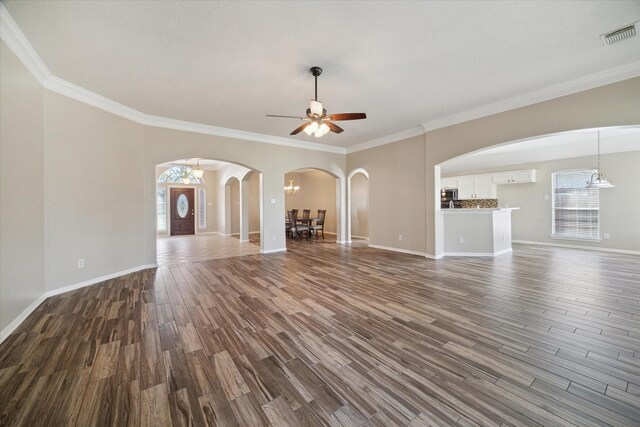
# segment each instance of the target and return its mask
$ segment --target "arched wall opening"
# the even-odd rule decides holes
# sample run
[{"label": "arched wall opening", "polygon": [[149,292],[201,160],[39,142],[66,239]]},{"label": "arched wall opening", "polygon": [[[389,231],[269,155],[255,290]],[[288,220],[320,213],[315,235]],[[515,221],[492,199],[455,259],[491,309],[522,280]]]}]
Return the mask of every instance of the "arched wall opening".
[{"label": "arched wall opening", "polygon": [[[336,236],[336,242],[342,243],[341,237],[344,225],[345,214],[342,201],[344,192],[344,180],[335,174],[323,169],[315,168],[300,168],[286,173],[283,180],[284,187],[291,185],[299,187],[295,194],[289,194],[284,190],[285,208],[283,214],[286,218],[287,211],[298,208],[298,218],[302,218],[304,209],[310,210],[310,218],[317,218],[319,210],[326,210],[323,233],[332,236]],[[324,237],[321,231],[318,236]],[[315,221],[312,225],[318,225]]]},{"label": "arched wall opening", "polygon": [[[241,166],[259,173],[260,251],[265,254],[286,251],[284,214],[285,204],[283,188],[284,174],[290,171],[308,167],[326,170],[342,179],[340,194],[342,198],[341,206],[346,206],[346,176],[345,172],[346,162],[344,154],[337,152],[312,151],[294,146],[262,143],[248,140],[149,127],[144,127],[144,151],[143,164],[144,217],[139,220],[144,222],[144,262],[150,264],[155,262],[157,254],[155,207],[155,165],[186,157],[192,158],[215,159]],[[346,219],[341,218],[338,228],[340,243],[345,241]]]},{"label": "arched wall opening", "polygon": [[[201,253],[197,255],[199,260],[205,251],[213,257],[218,257],[223,252],[234,254],[236,250],[223,237],[234,238],[235,243],[249,243],[249,234],[253,233],[252,242],[259,246],[262,222],[261,185],[261,172],[244,166],[224,161],[198,158],[193,158],[165,162],[156,166],[156,227],[158,238],[176,235],[201,235],[197,244]],[[173,193],[186,193],[181,206],[188,206],[187,218],[192,215],[193,227],[185,232],[175,232],[174,223],[180,225],[178,211],[181,207]],[[178,250],[177,243],[164,242],[157,255],[158,261],[170,262],[176,259],[171,253],[173,246]],[[182,251],[188,255],[196,243],[183,243]],[[251,254],[255,252],[243,248],[237,250],[237,254]],[[215,240],[204,235],[218,235]],[[190,245],[187,250],[183,245]]]},{"label": "arched wall opening", "polygon": [[604,128],[619,126],[639,126],[640,119],[640,77],[625,80],[522,107],[488,115],[484,117],[428,131],[424,134],[426,151],[426,253],[428,257],[439,258],[442,254],[442,236],[438,234],[438,222],[441,218],[436,208],[440,203],[439,179],[440,173],[439,164],[461,155],[511,141],[520,141],[534,137],[584,129]]},{"label": "arched wall opening", "polygon": [[357,168],[348,174],[347,185],[347,191],[348,195],[347,208],[348,240],[350,241],[354,238],[358,239],[369,240],[369,174],[364,168]]},{"label": "arched wall opening", "polygon": [[[512,215],[512,238],[515,242],[591,248],[604,248],[608,250],[639,252],[640,231],[624,212],[640,208],[640,199],[629,198],[627,194],[635,192],[633,182],[640,182],[640,172],[636,169],[640,161],[640,126],[609,126],[593,128],[585,128],[534,136],[489,146],[450,158],[434,167],[435,192],[439,197],[442,187],[469,177],[492,178],[494,199],[498,208],[519,207]],[[576,212],[563,212],[562,202],[554,196],[554,177],[561,173],[581,174],[587,176],[596,171],[599,164],[601,172],[615,184],[614,188],[599,190],[599,207],[591,222],[597,225],[590,231],[591,237],[581,237],[581,233],[575,233],[576,237],[558,235],[554,232],[562,222],[562,217],[575,218]],[[436,220],[436,246],[442,254],[448,252],[445,242],[450,242],[445,233],[440,202],[434,203],[434,213]],[[535,182],[501,182],[500,178],[513,172],[519,173],[530,172],[535,176]],[[586,186],[588,179],[582,179],[575,192]],[[572,205],[573,210],[581,208]],[[558,223],[554,218],[560,218]]]}]

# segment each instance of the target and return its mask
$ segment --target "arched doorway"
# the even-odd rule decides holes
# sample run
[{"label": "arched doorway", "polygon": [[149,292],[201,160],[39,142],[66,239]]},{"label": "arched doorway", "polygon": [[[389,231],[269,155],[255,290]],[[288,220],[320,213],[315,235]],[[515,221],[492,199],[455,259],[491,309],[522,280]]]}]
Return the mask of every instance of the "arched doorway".
[{"label": "arched doorway", "polygon": [[[223,161],[204,159],[182,159],[156,165],[156,179],[157,263],[162,264],[210,259],[259,253],[261,221],[260,172],[243,166]],[[184,217],[193,221],[187,232],[176,233],[172,226],[172,221],[180,208]],[[182,204],[178,204],[175,196],[180,193]],[[248,239],[249,231],[253,232],[252,242]],[[250,224],[257,228],[249,230]]]},{"label": "arched doorway", "polygon": [[364,168],[359,168],[354,170],[349,174],[347,182],[348,190],[347,214],[348,228],[348,241],[354,239],[369,240],[369,174]]},{"label": "arched doorway", "polygon": [[[301,168],[286,173],[284,179],[284,187],[285,211],[283,217],[287,216],[287,210],[298,209],[298,217],[302,218],[305,209],[309,211],[310,218],[317,218],[321,210],[326,211],[322,228],[314,230],[314,241],[344,243],[341,239],[341,233],[344,227],[343,211],[341,199],[344,192],[342,179],[334,174],[323,169],[311,168]],[[312,226],[318,226],[317,221],[313,221]],[[293,187],[291,190],[286,187]]]},{"label": "arched doorway", "polygon": [[[495,207],[504,209],[515,208],[506,237],[516,243],[535,244],[621,251],[635,251],[640,232],[620,207],[634,187],[628,183],[640,179],[636,166],[640,160],[640,126],[612,126],[551,133],[495,145],[454,157],[437,165],[434,170],[438,194],[444,194],[444,187],[457,187],[460,200],[459,207],[466,208],[467,197],[460,195],[462,188],[473,182],[479,188],[481,180],[492,185],[489,192],[490,197],[474,197],[473,207],[485,207],[480,199],[493,199]],[[460,215],[451,216],[445,206],[437,201],[436,206],[436,246],[441,254],[466,253],[460,248],[468,242],[462,231],[452,235],[449,224]],[[590,177],[599,169],[617,186],[601,190],[586,187]],[[506,235],[502,232],[495,238],[504,240]]]}]

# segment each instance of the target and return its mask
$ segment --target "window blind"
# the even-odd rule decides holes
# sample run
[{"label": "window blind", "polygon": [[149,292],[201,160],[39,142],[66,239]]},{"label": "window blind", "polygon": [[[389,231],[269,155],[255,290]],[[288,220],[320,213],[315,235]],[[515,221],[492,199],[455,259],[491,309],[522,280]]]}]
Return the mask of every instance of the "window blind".
[{"label": "window blind", "polygon": [[158,187],[156,192],[157,208],[156,206],[157,214],[157,232],[164,232],[167,230],[166,211],[166,195],[167,189],[164,187]]},{"label": "window blind", "polygon": [[597,170],[574,170],[570,171],[560,171],[552,174],[553,189],[552,228],[552,236],[556,237],[583,240],[590,240],[599,239],[599,190],[585,188],[591,176]]},{"label": "window blind", "polygon": [[206,196],[204,188],[198,188],[198,201],[199,229],[206,229]]}]

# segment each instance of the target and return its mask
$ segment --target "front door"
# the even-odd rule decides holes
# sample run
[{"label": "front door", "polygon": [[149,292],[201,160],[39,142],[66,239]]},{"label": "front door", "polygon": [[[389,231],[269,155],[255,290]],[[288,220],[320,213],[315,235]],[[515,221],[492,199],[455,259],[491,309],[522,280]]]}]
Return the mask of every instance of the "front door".
[{"label": "front door", "polygon": [[171,211],[170,232],[171,235],[177,235],[194,234],[195,226],[194,188],[170,188]]}]

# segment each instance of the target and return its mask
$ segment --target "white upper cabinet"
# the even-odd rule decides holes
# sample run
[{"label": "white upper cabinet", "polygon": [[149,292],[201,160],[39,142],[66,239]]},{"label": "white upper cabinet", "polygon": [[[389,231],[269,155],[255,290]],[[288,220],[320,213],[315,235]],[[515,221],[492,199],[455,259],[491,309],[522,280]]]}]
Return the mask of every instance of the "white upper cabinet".
[{"label": "white upper cabinet", "polygon": [[458,178],[456,177],[451,177],[449,178],[442,178],[441,181],[441,188],[458,188]]},{"label": "white upper cabinet", "polygon": [[473,196],[475,192],[475,176],[464,176],[458,178],[458,199],[469,199],[474,198]]},{"label": "white upper cabinet", "polygon": [[511,184],[532,183],[536,183],[536,169],[526,170],[504,172],[488,174],[441,178],[441,188],[458,188],[458,199],[492,199],[497,197],[497,192],[496,185]]},{"label": "white upper cabinet", "polygon": [[498,173],[493,174],[493,183],[498,185],[507,184],[511,184],[532,183],[536,182],[536,169],[528,170],[517,171]]},{"label": "white upper cabinet", "polygon": [[475,198],[482,199],[486,199],[495,198],[497,193],[495,186],[492,181],[492,177],[489,175],[482,175],[474,177],[476,178],[475,186]]},{"label": "white upper cabinet", "polygon": [[491,175],[480,175],[476,176],[468,176],[458,177],[458,199],[488,199],[496,197],[496,192],[495,185],[493,184]]}]

